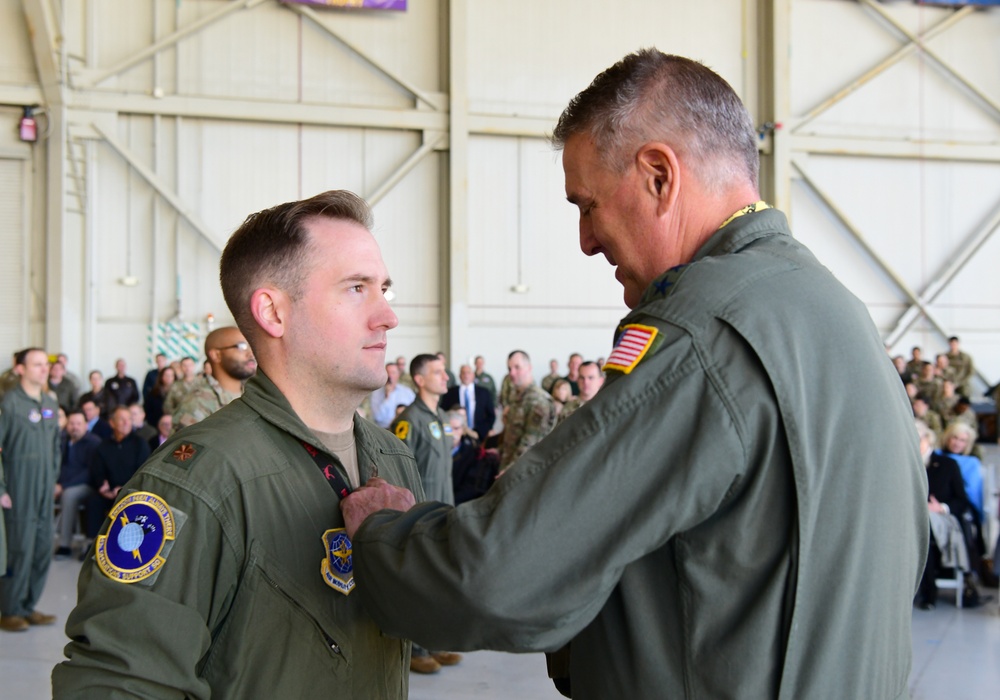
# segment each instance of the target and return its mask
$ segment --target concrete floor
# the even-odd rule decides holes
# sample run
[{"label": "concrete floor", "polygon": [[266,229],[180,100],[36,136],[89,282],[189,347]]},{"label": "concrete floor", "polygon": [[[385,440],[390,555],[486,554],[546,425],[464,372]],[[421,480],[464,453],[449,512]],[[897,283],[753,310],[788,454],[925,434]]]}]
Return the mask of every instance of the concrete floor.
[{"label": "concrete floor", "polygon": [[[942,590],[937,608],[932,611],[913,610],[913,667],[909,688],[915,700],[929,700],[947,697],[956,700],[973,700],[997,697],[1000,680],[1000,610],[997,603],[997,591],[991,589],[992,601],[981,608],[958,610],[953,606],[953,592]],[[51,627],[36,627],[22,633],[0,633],[0,697],[4,700],[36,700],[50,697],[50,669],[62,659],[64,622],[75,601],[75,585],[80,566],[75,560],[53,562],[47,587],[39,606],[40,610],[59,615],[58,623]],[[462,663],[432,676],[411,675],[411,700],[494,700],[513,698],[517,700],[554,700],[560,697],[546,677],[544,659],[540,654],[515,655],[496,652],[478,652],[467,655]]]}]

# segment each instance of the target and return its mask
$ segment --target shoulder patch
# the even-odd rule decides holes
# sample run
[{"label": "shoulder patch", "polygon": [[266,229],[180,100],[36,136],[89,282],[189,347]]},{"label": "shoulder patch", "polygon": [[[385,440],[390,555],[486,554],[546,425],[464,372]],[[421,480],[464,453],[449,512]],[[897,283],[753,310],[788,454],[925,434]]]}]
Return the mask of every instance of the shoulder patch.
[{"label": "shoulder patch", "polygon": [[641,324],[627,324],[621,328],[612,351],[603,367],[604,371],[617,371],[627,375],[646,357],[654,350],[660,339],[658,328]]},{"label": "shoulder patch", "polygon": [[204,450],[202,446],[192,442],[183,442],[177,445],[170,454],[163,458],[163,462],[177,465],[187,469],[191,467],[200,457]]},{"label": "shoulder patch", "polygon": [[163,499],[153,493],[140,491],[129,494],[116,504],[109,514],[110,524],[106,534],[98,536],[95,546],[95,561],[102,572],[111,579],[128,584],[135,583],[149,579],[159,572],[174,541],[178,527],[173,511]]},{"label": "shoulder patch", "polygon": [[406,440],[409,434],[410,426],[408,421],[403,420],[398,422],[395,428],[395,436],[401,440]]},{"label": "shoulder patch", "polygon": [[348,596],[355,586],[353,571],[352,551],[353,547],[345,528],[328,529],[322,536],[326,554],[321,563],[321,573],[326,584],[335,590]]}]

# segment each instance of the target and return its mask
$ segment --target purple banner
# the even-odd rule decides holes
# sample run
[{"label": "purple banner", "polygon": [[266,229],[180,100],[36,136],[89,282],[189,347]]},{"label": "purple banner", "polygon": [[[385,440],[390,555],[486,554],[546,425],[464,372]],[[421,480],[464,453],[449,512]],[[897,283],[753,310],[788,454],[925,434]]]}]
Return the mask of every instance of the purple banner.
[{"label": "purple banner", "polygon": [[384,10],[405,11],[407,4],[407,0],[282,0],[282,2],[303,4],[328,7],[342,8]]}]

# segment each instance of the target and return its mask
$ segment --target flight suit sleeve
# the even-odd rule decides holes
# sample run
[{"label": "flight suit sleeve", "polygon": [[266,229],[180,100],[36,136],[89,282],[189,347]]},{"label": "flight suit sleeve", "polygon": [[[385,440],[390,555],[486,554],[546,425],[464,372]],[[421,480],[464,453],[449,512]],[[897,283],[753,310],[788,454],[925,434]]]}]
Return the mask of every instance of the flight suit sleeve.
[{"label": "flight suit sleeve", "polygon": [[367,518],[353,539],[357,590],[370,614],[387,634],[409,638],[428,648],[466,649],[485,648],[512,651],[553,650],[567,643],[598,614],[627,565],[664,546],[671,537],[709,518],[739,482],[747,464],[745,426],[729,398],[733,390],[769,393],[763,376],[747,378],[748,386],[729,389],[710,377],[683,334],[657,355],[613,382],[510,468],[484,497],[455,508],[436,503],[419,504],[404,514],[384,510]]},{"label": "flight suit sleeve", "polygon": [[10,427],[9,424],[10,417],[5,406],[0,406],[0,495],[7,493],[5,471],[4,462],[3,447],[6,441],[6,437]]},{"label": "flight suit sleeve", "polygon": [[[217,515],[195,495],[163,483],[160,479],[141,475],[129,484],[129,493],[139,490],[157,494],[169,505],[177,523],[174,544],[164,553],[165,561],[154,578],[126,584],[106,575],[92,553],[82,567],[78,588],[78,604],[67,620],[66,632],[71,641],[64,650],[68,660],[56,666],[52,674],[54,698],[209,698],[209,685],[200,675],[200,666],[216,631],[233,600],[240,570],[239,558]],[[106,521],[102,534],[106,534],[109,526]]]}]

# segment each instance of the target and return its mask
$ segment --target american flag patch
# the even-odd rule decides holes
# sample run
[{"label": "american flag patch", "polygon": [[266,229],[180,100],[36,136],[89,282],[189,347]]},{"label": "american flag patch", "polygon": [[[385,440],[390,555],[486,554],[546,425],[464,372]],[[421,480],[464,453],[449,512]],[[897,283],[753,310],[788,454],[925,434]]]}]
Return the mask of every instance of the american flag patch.
[{"label": "american flag patch", "polygon": [[616,370],[626,374],[630,373],[648,352],[658,334],[658,328],[639,324],[629,324],[624,327],[613,349],[604,366],[604,370]]}]

